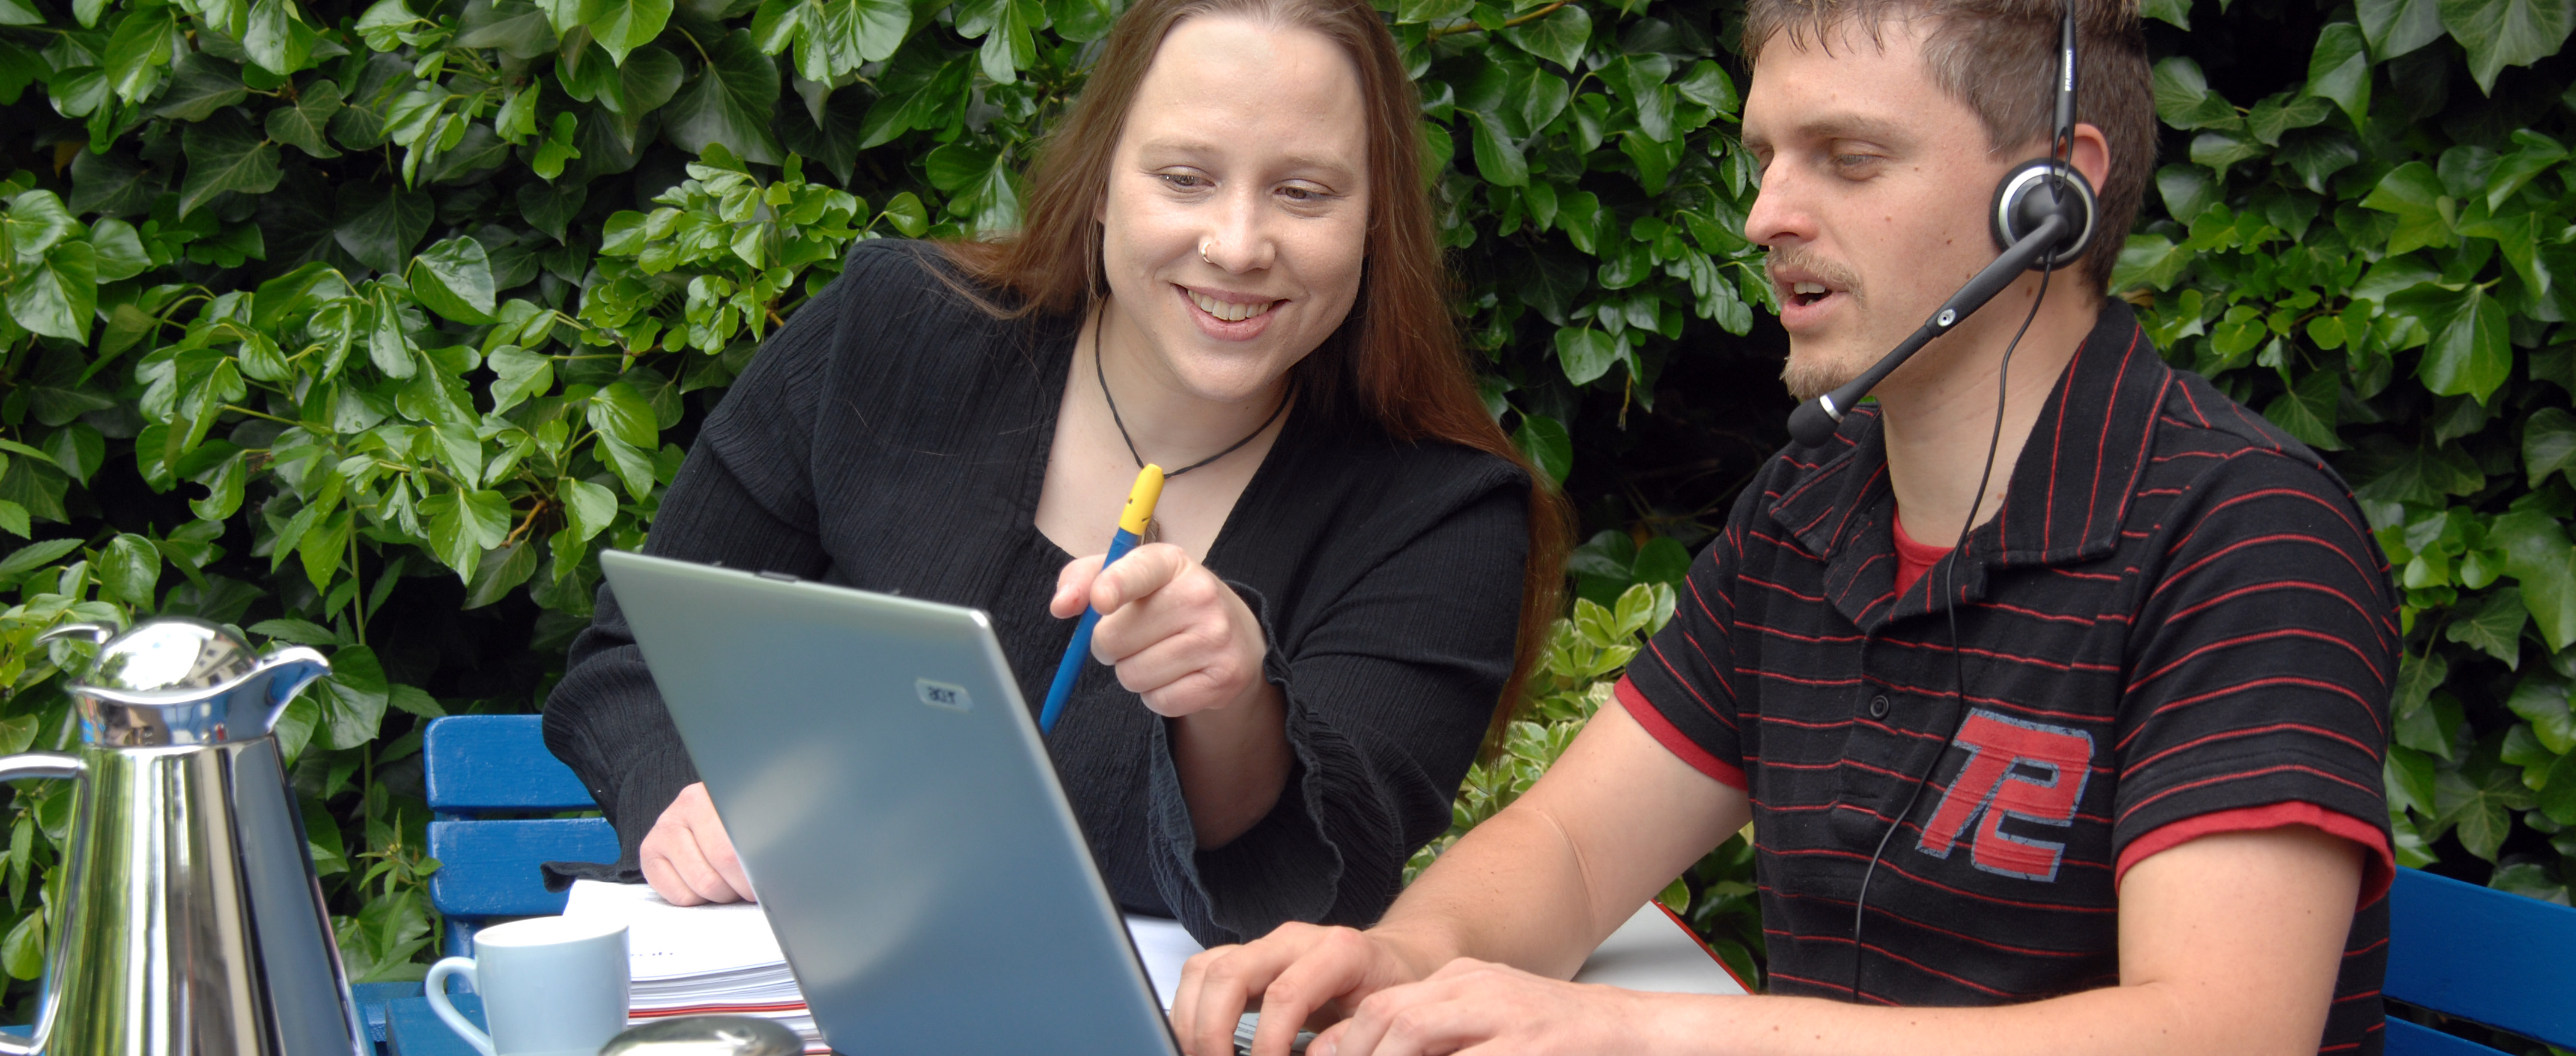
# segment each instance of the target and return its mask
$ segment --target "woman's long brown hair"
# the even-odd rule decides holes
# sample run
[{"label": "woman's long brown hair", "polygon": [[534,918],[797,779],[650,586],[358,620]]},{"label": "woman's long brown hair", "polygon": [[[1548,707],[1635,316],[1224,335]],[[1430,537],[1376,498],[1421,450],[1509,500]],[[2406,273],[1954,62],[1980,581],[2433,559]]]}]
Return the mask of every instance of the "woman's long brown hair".
[{"label": "woman's long brown hair", "polygon": [[1560,600],[1570,524],[1564,499],[1486,412],[1465,359],[1448,303],[1449,277],[1436,242],[1431,201],[1421,168],[1417,94],[1382,18],[1367,0],[1138,0],[1118,18],[1080,96],[1047,140],[1032,169],[1023,227],[1013,235],[989,241],[951,241],[940,247],[976,283],[1017,294],[1015,307],[988,306],[1000,315],[1085,312],[1107,295],[1096,207],[1105,197],[1113,154],[1141,82],[1167,32],[1187,17],[1217,14],[1248,16],[1276,26],[1315,31],[1341,47],[1357,69],[1365,113],[1371,206],[1360,291],[1342,327],[1294,367],[1300,399],[1326,410],[1356,409],[1401,442],[1443,441],[1487,452],[1519,466],[1532,482],[1528,514],[1529,543],[1514,666],[1489,724],[1487,747],[1497,745],[1534,666],[1543,655]]}]

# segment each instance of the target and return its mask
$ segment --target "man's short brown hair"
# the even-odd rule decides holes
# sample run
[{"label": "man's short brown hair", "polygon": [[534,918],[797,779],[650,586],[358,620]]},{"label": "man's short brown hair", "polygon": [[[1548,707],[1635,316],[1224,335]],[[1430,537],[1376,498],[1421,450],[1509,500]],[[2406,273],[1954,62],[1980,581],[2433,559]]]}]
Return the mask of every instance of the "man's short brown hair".
[{"label": "man's short brown hair", "polygon": [[2097,283],[2107,283],[2140,206],[2155,160],[2157,123],[2142,30],[2131,0],[1747,0],[1743,51],[1757,63],[1762,48],[1783,33],[1794,47],[1831,47],[1836,29],[1851,29],[1878,41],[1878,30],[1891,22],[1919,18],[1934,20],[1922,47],[1936,84],[1979,114],[1993,151],[2047,140],[2052,130],[2057,46],[2065,3],[2076,3],[2078,18],[2078,120],[2100,127],[2109,147],[2110,169],[2097,193],[2101,216],[2081,267]]}]

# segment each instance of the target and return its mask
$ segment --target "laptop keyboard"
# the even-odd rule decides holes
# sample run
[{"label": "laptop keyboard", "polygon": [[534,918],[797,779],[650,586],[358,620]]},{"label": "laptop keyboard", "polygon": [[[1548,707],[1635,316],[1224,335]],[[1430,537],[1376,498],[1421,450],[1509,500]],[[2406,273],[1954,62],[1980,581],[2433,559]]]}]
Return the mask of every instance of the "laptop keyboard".
[{"label": "laptop keyboard", "polygon": [[[1259,1012],[1247,1012],[1239,1019],[1234,1038],[1234,1048],[1237,1056],[1248,1056],[1259,1022]],[[1291,1042],[1291,1053],[1304,1053],[1316,1034],[1310,1031],[1300,1031]]]}]

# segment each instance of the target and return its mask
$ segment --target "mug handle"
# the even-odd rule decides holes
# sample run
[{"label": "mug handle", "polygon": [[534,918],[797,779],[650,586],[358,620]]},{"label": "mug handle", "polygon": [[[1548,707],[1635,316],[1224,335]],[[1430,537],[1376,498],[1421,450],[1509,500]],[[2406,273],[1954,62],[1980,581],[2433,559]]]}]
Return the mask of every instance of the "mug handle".
[{"label": "mug handle", "polygon": [[435,963],[424,978],[424,994],[433,1012],[449,1027],[483,1056],[497,1056],[490,1035],[472,1024],[466,1017],[455,1009],[445,991],[446,980],[452,975],[463,974],[480,992],[475,960],[465,957],[446,957]]}]

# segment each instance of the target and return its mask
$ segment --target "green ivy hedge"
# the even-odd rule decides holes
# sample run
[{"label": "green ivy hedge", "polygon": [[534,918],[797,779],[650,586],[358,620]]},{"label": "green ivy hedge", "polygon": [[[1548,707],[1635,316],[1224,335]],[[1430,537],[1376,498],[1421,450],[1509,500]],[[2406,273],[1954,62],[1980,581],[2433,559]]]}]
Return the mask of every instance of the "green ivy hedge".
[{"label": "green ivy hedge", "polygon": [[[638,546],[696,424],[767,333],[832,278],[855,239],[967,236],[1017,222],[1021,170],[1117,11],[1107,0],[0,0],[0,532],[27,540],[0,558],[0,750],[63,745],[73,736],[60,671],[78,645],[31,645],[55,621],[191,613],[331,652],[337,673],[293,704],[281,728],[352,971],[364,980],[417,976],[435,941],[417,795],[420,721],[446,712],[534,710],[591,607],[598,548]],[[2150,0],[2168,158],[2118,280],[2170,351],[2332,456],[2356,482],[2408,587],[2410,647],[2390,782],[2407,859],[2563,902],[2576,858],[2576,723],[2566,704],[2576,662],[2574,359],[2558,328],[2576,291],[2564,42],[2574,0],[2376,0],[2354,7]],[[1601,530],[1571,565],[1582,597],[1506,753],[1473,775],[1458,820],[1469,825],[1527,785],[1612,676],[1734,487],[1780,439],[1773,298],[1741,229],[1754,171],[1734,138],[1742,77],[1734,5],[1703,0],[1399,0],[1383,7],[1420,83],[1443,241],[1462,277],[1456,296],[1492,409]],[[0,970],[35,975],[67,794],[37,783],[12,800]],[[1666,896],[1759,965],[1746,855],[1733,843]]]}]

